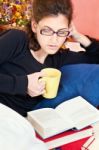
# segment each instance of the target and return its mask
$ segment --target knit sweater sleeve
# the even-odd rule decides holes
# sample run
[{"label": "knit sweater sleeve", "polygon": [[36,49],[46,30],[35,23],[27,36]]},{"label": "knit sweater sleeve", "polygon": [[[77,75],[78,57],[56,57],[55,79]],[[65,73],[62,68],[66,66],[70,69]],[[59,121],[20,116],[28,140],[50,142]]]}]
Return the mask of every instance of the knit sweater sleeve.
[{"label": "knit sweater sleeve", "polygon": [[[0,35],[0,65],[2,69],[2,64],[3,64],[11,60],[15,55],[19,55],[23,49],[26,42],[26,37],[24,36],[26,36],[24,32],[23,31],[15,30],[9,30]],[[0,75],[0,93],[11,94],[13,95],[18,94],[26,94],[28,81],[27,80],[27,76],[20,76],[4,73],[0,71],[1,72]]]},{"label": "knit sweater sleeve", "polygon": [[89,55],[93,54],[91,55],[95,55],[99,54],[99,40],[93,39],[95,38],[87,37],[91,40],[91,44],[87,47],[85,47],[81,45],[83,47],[86,49],[86,53],[91,54]]},{"label": "knit sweater sleeve", "polygon": [[19,95],[25,95],[27,91],[27,87],[28,81],[27,80],[27,76],[20,76],[12,75],[0,74],[0,93],[10,94],[14,95],[18,94]]}]

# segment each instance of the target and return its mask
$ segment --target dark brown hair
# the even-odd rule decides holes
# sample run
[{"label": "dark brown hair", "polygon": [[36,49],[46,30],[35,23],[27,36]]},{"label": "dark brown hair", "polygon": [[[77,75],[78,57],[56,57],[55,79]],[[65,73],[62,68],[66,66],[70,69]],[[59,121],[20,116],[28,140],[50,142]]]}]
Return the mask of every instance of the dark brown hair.
[{"label": "dark brown hair", "polygon": [[[53,15],[56,16],[59,14],[61,14],[65,15],[68,20],[69,25],[72,19],[72,16],[73,12],[71,0],[33,0],[32,12],[32,16],[31,19],[34,19],[36,22],[37,23],[42,19],[45,17]],[[29,39],[29,48],[35,51],[36,51],[41,48],[40,47],[40,46],[36,38],[35,33],[33,33],[33,31],[31,29],[31,23],[29,22],[27,26],[27,31]]]}]

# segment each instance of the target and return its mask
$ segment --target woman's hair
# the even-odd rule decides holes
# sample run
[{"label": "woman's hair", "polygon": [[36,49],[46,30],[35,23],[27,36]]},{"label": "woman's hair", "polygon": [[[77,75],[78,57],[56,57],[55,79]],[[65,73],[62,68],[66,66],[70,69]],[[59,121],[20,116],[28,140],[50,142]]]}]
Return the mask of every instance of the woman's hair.
[{"label": "woman's hair", "polygon": [[[59,14],[61,14],[65,16],[66,16],[67,20],[68,18],[68,23],[69,25],[72,19],[72,16],[73,12],[71,0],[33,0],[32,12],[31,21],[33,18],[36,22],[37,23],[42,19],[49,16],[54,16],[52,15],[57,16]],[[27,31],[29,39],[29,48],[35,51],[36,51],[41,48],[40,47],[40,46],[36,38],[35,32],[34,34],[31,28],[31,22],[29,22],[27,26]]]}]

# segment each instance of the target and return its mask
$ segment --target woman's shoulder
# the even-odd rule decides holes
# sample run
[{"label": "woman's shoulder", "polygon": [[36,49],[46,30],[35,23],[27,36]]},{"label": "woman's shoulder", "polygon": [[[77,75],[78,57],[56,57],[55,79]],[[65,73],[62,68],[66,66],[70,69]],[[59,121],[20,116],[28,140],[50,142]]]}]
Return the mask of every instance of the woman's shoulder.
[{"label": "woman's shoulder", "polygon": [[27,38],[25,31],[17,29],[10,29],[6,30],[0,33],[0,37],[4,38],[4,39],[8,37],[10,39],[12,39],[15,40],[13,39],[17,40],[21,39],[25,38],[23,39]]},{"label": "woman's shoulder", "polygon": [[20,37],[24,36],[25,37],[26,36],[26,32],[22,30],[18,29],[11,29],[7,31],[6,32],[6,33],[9,32],[7,33],[13,36],[18,37],[16,36]]},{"label": "woman's shoulder", "polygon": [[1,47],[0,48],[10,53],[11,55],[12,53],[15,54],[22,52],[24,49],[27,49],[27,45],[28,41],[27,40],[27,36],[25,32],[26,31],[24,31],[17,29],[9,29],[4,31],[3,31],[0,36],[0,43],[3,43],[1,44],[0,45]]}]

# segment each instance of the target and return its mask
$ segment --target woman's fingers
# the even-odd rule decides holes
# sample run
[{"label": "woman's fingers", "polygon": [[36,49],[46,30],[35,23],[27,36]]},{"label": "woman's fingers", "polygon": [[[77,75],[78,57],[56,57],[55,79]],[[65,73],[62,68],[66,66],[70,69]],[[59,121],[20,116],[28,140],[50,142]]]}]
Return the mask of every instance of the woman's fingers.
[{"label": "woman's fingers", "polygon": [[41,72],[36,72],[38,73],[34,73],[27,76],[28,78],[28,93],[31,97],[38,96],[44,93],[45,91],[45,81],[39,79],[41,78],[45,75]]}]

